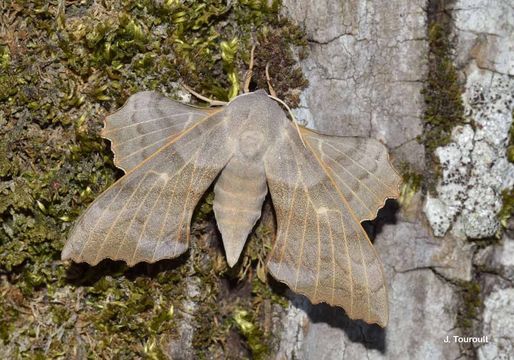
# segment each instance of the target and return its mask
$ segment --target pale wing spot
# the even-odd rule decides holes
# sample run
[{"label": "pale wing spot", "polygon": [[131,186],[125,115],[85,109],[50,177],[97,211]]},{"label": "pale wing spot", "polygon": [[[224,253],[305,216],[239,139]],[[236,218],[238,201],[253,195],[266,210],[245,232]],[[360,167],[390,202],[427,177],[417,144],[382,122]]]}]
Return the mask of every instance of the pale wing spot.
[{"label": "pale wing spot", "polygon": [[327,207],[321,206],[316,209],[317,214],[323,215],[321,214],[325,214],[330,210]]},{"label": "pale wing spot", "polygon": [[[170,179],[170,175],[168,173],[153,171],[155,170],[149,170],[148,173],[152,173],[158,176],[160,180],[162,180],[166,182]],[[172,153],[175,154],[176,152]]]}]

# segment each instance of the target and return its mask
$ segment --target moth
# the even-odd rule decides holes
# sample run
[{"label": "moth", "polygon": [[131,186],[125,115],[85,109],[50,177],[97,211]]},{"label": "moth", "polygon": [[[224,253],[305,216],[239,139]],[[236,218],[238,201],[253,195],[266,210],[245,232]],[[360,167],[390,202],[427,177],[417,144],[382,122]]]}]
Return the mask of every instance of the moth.
[{"label": "moth", "polygon": [[189,248],[191,215],[199,200],[214,181],[214,211],[228,262],[231,267],[237,263],[249,234],[260,216],[264,199],[269,190],[276,216],[277,232],[267,260],[267,269],[274,278],[286,284],[294,291],[305,295],[313,303],[325,302],[343,308],[349,317],[385,326],[388,318],[388,300],[381,260],[359,222],[374,218],[387,198],[398,198],[400,178],[389,162],[387,149],[379,141],[369,138],[328,136],[294,125],[280,105],[263,90],[237,96],[226,105],[216,108],[198,108],[171,100],[156,92],[141,92],[131,96],[121,109],[106,118],[102,136],[111,141],[115,165],[127,173],[99,196],[78,219],[62,251],[62,258],[95,265],[103,259],[124,260],[130,267],[139,262],[150,263],[179,256]]}]

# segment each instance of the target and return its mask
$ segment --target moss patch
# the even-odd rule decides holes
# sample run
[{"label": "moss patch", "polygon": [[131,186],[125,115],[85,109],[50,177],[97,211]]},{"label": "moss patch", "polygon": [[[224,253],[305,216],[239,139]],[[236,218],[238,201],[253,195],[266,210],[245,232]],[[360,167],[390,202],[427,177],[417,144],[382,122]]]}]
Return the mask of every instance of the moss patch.
[{"label": "moss patch", "polygon": [[[431,1],[430,6],[431,10],[429,18],[428,33],[429,50],[428,59],[428,73],[422,93],[425,101],[425,110],[423,118],[424,126],[423,134],[418,140],[425,145],[427,156],[428,164],[437,164],[434,155],[435,148],[448,144],[451,138],[452,129],[456,126],[464,123],[464,108],[461,95],[461,88],[459,84],[457,72],[453,63],[452,52],[452,44],[450,40],[451,28],[451,22],[444,8],[447,1]],[[435,166],[434,175],[427,176],[428,187],[432,188],[438,175],[437,166]]]},{"label": "moss patch", "polygon": [[503,228],[507,228],[509,219],[514,215],[514,188],[509,190],[504,190],[502,193],[502,208],[498,214],[498,218]]},{"label": "moss patch", "polygon": [[458,312],[457,317],[457,325],[466,332],[471,329],[473,325],[473,321],[477,319],[482,305],[481,294],[481,288],[479,283],[475,281],[470,281],[468,282],[462,282],[458,283],[459,288],[459,292],[461,296],[461,305]]},{"label": "moss patch", "polygon": [[[175,92],[174,82],[181,79],[205,95],[223,100],[233,96],[246,69],[252,44],[257,41],[255,83],[262,87],[263,65],[270,61],[273,84],[281,97],[294,104],[294,96],[306,83],[293,60],[290,44],[302,45],[304,37],[297,28],[278,15],[279,3],[253,0],[232,2],[220,1],[64,1],[11,0],[0,7],[0,209],[0,350],[8,358],[60,358],[65,356],[115,358],[165,358],[169,344],[177,339],[189,282],[197,280],[200,292],[191,299],[200,305],[193,322],[198,357],[224,350],[223,346],[257,356],[268,349],[265,326],[266,302],[281,303],[280,296],[270,291],[262,272],[262,253],[249,246],[238,270],[228,271],[215,233],[209,199],[197,209],[193,250],[177,261],[165,261],[152,265],[141,264],[129,269],[122,263],[105,261],[95,267],[61,263],[60,252],[72,223],[95,197],[123,174],[113,166],[109,144],[98,136],[103,118],[124,103],[129,95],[141,90],[157,90],[169,95]],[[237,311],[247,311],[245,318],[261,330],[246,334],[233,319]],[[271,241],[270,232],[258,230],[253,242]],[[215,321],[221,324],[219,334],[208,333]],[[284,78],[282,74],[294,74],[293,78]]]},{"label": "moss patch", "polygon": [[416,193],[421,190],[423,179],[422,175],[411,168],[408,163],[404,163],[399,166],[400,175],[401,173],[403,180],[400,192],[400,196],[398,201],[403,207],[408,207],[411,201]]},{"label": "moss patch", "polygon": [[[498,218],[503,228],[507,228],[509,219],[514,215],[514,189],[507,189],[502,192],[502,208],[498,214]],[[507,149],[507,158],[509,162],[514,163],[514,111],[513,114],[513,122],[509,131],[509,141]]]},{"label": "moss patch", "polygon": [[512,122],[511,127],[509,131],[509,140],[507,150],[507,160],[508,158],[509,162],[514,163],[514,111],[512,114]]}]

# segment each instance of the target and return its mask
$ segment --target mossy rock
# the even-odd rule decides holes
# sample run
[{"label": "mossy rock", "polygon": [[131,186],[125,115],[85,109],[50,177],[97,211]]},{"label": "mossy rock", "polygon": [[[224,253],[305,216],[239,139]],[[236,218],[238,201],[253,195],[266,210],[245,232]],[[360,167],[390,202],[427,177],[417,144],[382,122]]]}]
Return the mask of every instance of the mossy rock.
[{"label": "mossy rock", "polygon": [[[280,2],[245,0],[232,2],[208,0],[202,1],[65,1],[13,0],[5,3],[0,11],[3,29],[0,35],[0,298],[0,350],[7,358],[60,358],[71,356],[82,358],[167,358],[168,345],[177,337],[190,282],[198,282],[198,294],[191,299],[199,304],[194,323],[196,358],[223,352],[229,338],[237,337],[236,350],[257,358],[264,356],[270,347],[264,323],[265,302],[284,305],[278,284],[272,290],[263,275],[262,263],[272,232],[264,220],[250,240],[239,268],[227,270],[208,199],[196,211],[191,252],[176,260],[127,267],[122,262],[105,261],[94,267],[61,262],[60,252],[73,222],[98,195],[123,174],[113,166],[109,143],[98,136],[105,116],[123,104],[128,96],[138,91],[157,90],[173,97],[176,83],[179,79],[206,96],[226,100],[235,94],[247,68],[252,45],[257,45],[253,87],[266,87],[264,68],[270,62],[272,82],[280,97],[293,106],[298,103],[297,93],[307,84],[293,57],[292,46],[306,46],[305,37],[298,28],[279,15]],[[251,333],[242,329],[234,319],[238,311],[246,311],[245,320],[253,324]],[[221,324],[216,332],[210,332],[212,323]]]}]

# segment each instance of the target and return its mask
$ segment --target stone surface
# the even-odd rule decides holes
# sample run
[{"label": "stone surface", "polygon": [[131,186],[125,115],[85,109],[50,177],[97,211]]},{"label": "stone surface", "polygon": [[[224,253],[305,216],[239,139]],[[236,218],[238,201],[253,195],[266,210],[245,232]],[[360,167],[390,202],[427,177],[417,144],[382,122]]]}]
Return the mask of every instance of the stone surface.
[{"label": "stone surface", "polygon": [[[376,1],[348,1],[342,2],[284,1],[288,14],[304,25],[308,33],[311,53],[302,65],[311,85],[302,95],[302,106],[295,114],[311,127],[330,134],[369,136],[378,138],[389,146],[396,160],[409,162],[414,168],[424,169],[424,151],[414,138],[421,133],[422,97],[420,92],[425,71],[427,44],[425,39],[426,19],[422,1],[397,1],[387,3]],[[459,300],[454,288],[445,278],[468,280],[471,275],[471,247],[456,238],[446,242],[434,239],[421,220],[420,209],[421,197],[415,195],[409,207],[409,214],[398,214],[391,202],[379,215],[380,219],[370,227],[376,236],[375,244],[382,259],[389,282],[390,322],[386,330],[348,319],[342,310],[323,305],[312,306],[301,297],[291,295],[292,304],[284,321],[287,325],[287,333],[282,336],[278,358],[319,359],[389,358],[409,359],[457,358],[461,353],[458,344],[444,344],[443,338],[457,334],[454,324]]]},{"label": "stone surface", "polygon": [[[281,335],[277,359],[432,359],[437,358],[452,359],[473,357],[473,350],[483,359],[506,358],[512,347],[511,330],[512,296],[512,241],[506,238],[500,245],[478,248],[467,238],[495,233],[498,228],[496,214],[500,207],[499,196],[501,189],[512,185],[514,170],[505,160],[504,153],[512,108],[512,40],[513,10],[509,2],[463,0],[455,2],[452,10],[456,17],[455,34],[458,41],[455,60],[466,86],[464,96],[468,124],[454,128],[450,145],[437,150],[436,156],[441,160],[443,178],[435,194],[426,200],[419,193],[399,213],[389,203],[369,229],[382,259],[389,284],[390,322],[386,330],[348,319],[342,310],[323,305],[312,305],[303,297],[290,294],[292,302],[282,321],[286,329]],[[387,144],[396,160],[410,163],[416,169],[424,169],[424,151],[414,138],[422,132],[421,117],[423,112],[422,89],[427,54],[425,2],[396,0],[385,3],[378,1],[299,1],[285,0],[286,14],[304,26],[309,37],[310,55],[303,62],[303,69],[311,84],[301,96],[301,107],[296,110],[297,117],[309,126],[330,134],[372,136]],[[471,336],[491,335],[493,340],[486,344],[470,345],[442,341],[447,337],[462,336],[466,333],[458,327],[457,318],[462,302],[457,284],[479,278],[485,310],[474,323]]]},{"label": "stone surface", "polygon": [[481,345],[478,349],[478,355],[479,359],[489,360],[496,359],[514,359],[514,288],[507,289],[499,289],[489,294],[484,303],[483,324],[483,334],[487,334],[491,338],[490,342]]},{"label": "stone surface", "polygon": [[514,42],[512,36],[514,32],[514,13],[512,1],[506,0],[501,1],[489,0],[460,0],[455,3],[454,15],[458,38],[456,57],[456,64],[464,68],[468,63],[475,62],[478,68],[509,75],[514,75]]},{"label": "stone surface", "polygon": [[502,206],[501,191],[514,186],[514,165],[506,160],[506,149],[508,142],[508,132],[512,122],[512,113],[514,108],[514,39],[511,35],[514,31],[514,13],[512,4],[507,1],[475,0],[462,0],[456,2],[453,10],[457,37],[456,56],[456,64],[460,68],[465,79],[465,90],[463,95],[466,119],[470,125],[454,129],[451,144],[437,149],[436,154],[442,165],[443,178],[437,187],[437,194],[433,197],[428,197],[425,206],[425,212],[436,236],[442,236],[451,228],[454,235],[461,237],[480,238],[492,236],[498,231],[499,223],[496,215]]},{"label": "stone surface", "polygon": [[304,72],[311,83],[302,95],[300,108],[296,115],[311,127],[323,132],[336,135],[372,136],[388,144],[396,158],[408,161],[416,168],[423,167],[424,154],[422,146],[414,140],[422,131],[421,116],[423,99],[420,92],[425,71],[425,61],[421,61],[427,50],[427,43],[425,39],[426,17],[423,9],[425,2],[420,0],[371,1],[352,0],[339,2],[330,0],[317,1],[313,0],[299,1],[285,0],[285,14],[301,23],[307,31],[311,54],[303,63]]},{"label": "stone surface", "polygon": [[387,272],[393,275],[390,285],[390,323],[386,331],[375,325],[368,325],[362,322],[349,320],[342,310],[324,305],[311,305],[302,297],[294,297],[287,316],[288,335],[284,334],[276,359],[358,359],[362,358],[377,359],[389,358],[394,359],[446,359],[459,357],[459,344],[444,344],[443,340],[447,336],[458,335],[452,324],[455,317],[454,310],[458,301],[452,286],[429,269],[401,272],[395,272],[390,267]]}]

